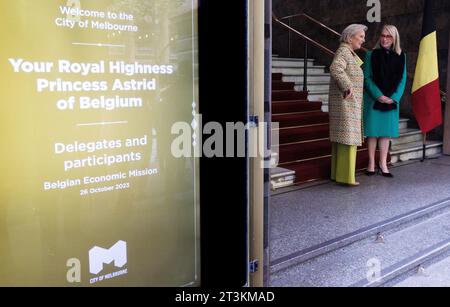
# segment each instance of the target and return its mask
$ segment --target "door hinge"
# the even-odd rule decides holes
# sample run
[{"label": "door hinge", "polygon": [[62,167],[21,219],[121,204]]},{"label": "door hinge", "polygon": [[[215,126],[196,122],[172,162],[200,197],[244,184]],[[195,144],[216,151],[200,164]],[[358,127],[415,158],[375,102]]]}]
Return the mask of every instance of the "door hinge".
[{"label": "door hinge", "polygon": [[254,260],[250,262],[249,265],[249,269],[250,273],[256,273],[258,270],[258,260]]}]

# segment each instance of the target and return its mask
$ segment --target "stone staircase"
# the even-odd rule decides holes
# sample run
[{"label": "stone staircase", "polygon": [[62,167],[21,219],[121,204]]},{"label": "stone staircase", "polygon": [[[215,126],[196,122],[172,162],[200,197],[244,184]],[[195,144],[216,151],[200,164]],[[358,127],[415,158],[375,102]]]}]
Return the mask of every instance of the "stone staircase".
[{"label": "stone staircase", "polygon": [[360,188],[351,190],[330,184],[321,185],[277,195],[272,200],[270,286],[279,287],[365,287],[388,286],[450,286],[449,264],[450,259],[450,186],[448,179],[450,164],[450,157],[441,156],[438,160],[431,160],[424,163],[405,164],[395,169],[395,180],[388,179],[379,176],[371,177],[361,176],[362,184]]},{"label": "stone staircase", "polygon": [[391,286],[398,287],[450,287],[450,282],[447,277],[450,276],[450,257],[446,257],[439,261],[431,264],[425,268],[422,266],[417,270],[417,274],[411,274],[405,279],[401,280]]},{"label": "stone staircase", "polygon": [[[295,59],[274,57],[272,61],[272,122],[279,122],[279,145],[271,149],[279,155],[275,159],[279,167],[274,169],[271,179],[273,190],[320,179],[328,179],[331,161],[331,145],[328,139],[328,95],[330,76],[325,70],[324,66],[314,65],[314,60],[308,58],[308,92],[303,92],[303,71],[304,63],[303,59]],[[390,153],[390,162],[394,164],[422,157],[422,136],[419,130],[408,128],[408,119],[401,119],[399,124],[400,132],[400,137],[392,141]],[[366,143],[358,149],[357,162],[357,170],[362,170],[366,167],[368,158]],[[442,150],[442,142],[428,141],[426,152],[427,156],[439,154]],[[285,174],[285,178],[280,174]]]},{"label": "stone staircase", "polygon": [[[399,131],[400,135],[398,139],[392,139],[391,144],[390,152],[391,158],[391,163],[394,165],[400,162],[404,162],[413,159],[417,159],[422,158],[423,154],[422,135],[421,131],[418,129],[414,129],[408,128],[408,123],[409,119],[402,118],[400,121]],[[442,153],[443,141],[427,141],[426,148],[426,157],[437,155]]]},{"label": "stone staircase", "polygon": [[[308,77],[307,81],[308,99],[311,101],[322,101],[322,111],[327,112],[328,110],[328,95],[330,80],[330,74],[326,72],[326,67],[324,66],[315,65],[313,59],[308,59]],[[272,61],[272,73],[282,73],[282,82],[290,82],[294,84],[294,89],[297,91],[303,91],[304,73],[304,59],[282,58],[274,57]]]},{"label": "stone staircase", "polygon": [[[447,262],[450,251],[450,201],[445,201],[440,208],[428,208],[404,224],[392,225],[384,230],[382,235],[372,234],[344,247],[334,248],[319,256],[310,258],[305,254],[302,261],[292,267],[288,267],[283,271],[272,267],[272,286],[308,286],[331,287],[366,287],[402,285],[399,280],[404,279],[406,274],[417,277],[417,273],[423,273],[418,269],[428,266],[436,258],[444,255]],[[339,246],[345,239],[341,238],[335,242],[335,246]],[[447,285],[450,285],[450,279],[447,275]],[[315,250],[311,250],[311,256]]]}]

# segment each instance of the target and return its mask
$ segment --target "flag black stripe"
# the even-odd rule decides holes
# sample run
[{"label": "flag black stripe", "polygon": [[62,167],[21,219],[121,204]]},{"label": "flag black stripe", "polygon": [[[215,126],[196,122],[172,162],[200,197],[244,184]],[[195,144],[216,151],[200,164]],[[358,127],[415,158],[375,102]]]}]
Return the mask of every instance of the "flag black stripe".
[{"label": "flag black stripe", "polygon": [[424,13],[423,17],[422,34],[422,39],[431,33],[436,31],[436,27],[433,14],[433,8],[434,0],[424,0]]}]

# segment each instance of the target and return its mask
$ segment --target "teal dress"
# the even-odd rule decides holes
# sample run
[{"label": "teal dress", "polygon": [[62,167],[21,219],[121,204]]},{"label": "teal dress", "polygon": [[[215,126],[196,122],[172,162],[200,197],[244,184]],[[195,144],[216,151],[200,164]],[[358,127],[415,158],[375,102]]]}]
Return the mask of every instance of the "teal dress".
[{"label": "teal dress", "polygon": [[385,112],[385,111],[374,110],[373,107],[376,99],[384,95],[373,81],[372,66],[371,59],[372,55],[372,51],[368,51],[366,55],[364,66],[364,104],[363,113],[364,135],[366,137],[378,137],[397,138],[399,135],[399,117],[400,101],[403,95],[405,89],[407,76],[406,65],[406,60],[403,76],[395,92],[390,98],[397,102],[398,106],[397,109]]}]

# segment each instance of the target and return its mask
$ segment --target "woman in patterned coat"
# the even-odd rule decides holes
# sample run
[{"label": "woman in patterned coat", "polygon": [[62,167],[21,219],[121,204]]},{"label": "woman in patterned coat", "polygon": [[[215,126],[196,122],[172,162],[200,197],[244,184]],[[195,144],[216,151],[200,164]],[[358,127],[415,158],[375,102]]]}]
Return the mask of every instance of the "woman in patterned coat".
[{"label": "woman in patterned coat", "polygon": [[363,70],[361,69],[362,61],[356,54],[355,50],[360,49],[365,40],[365,36],[366,26],[358,24],[352,24],[343,31],[341,38],[341,44],[335,55],[334,59],[330,67],[331,80],[329,97],[330,137],[332,145],[331,179],[337,182],[353,186],[360,185],[355,179],[357,147],[362,145],[363,136],[362,131],[362,107],[364,80]]}]

